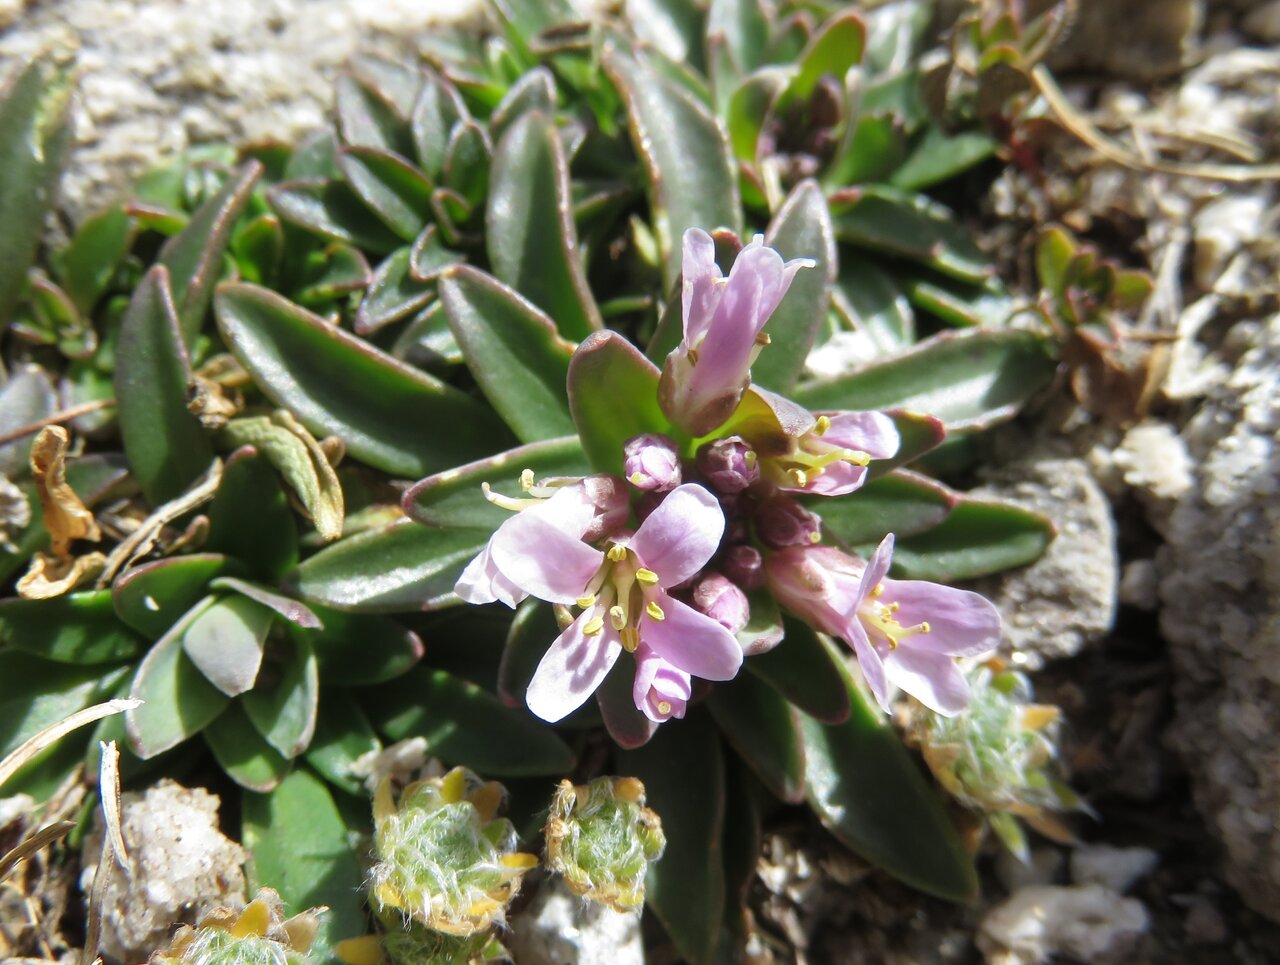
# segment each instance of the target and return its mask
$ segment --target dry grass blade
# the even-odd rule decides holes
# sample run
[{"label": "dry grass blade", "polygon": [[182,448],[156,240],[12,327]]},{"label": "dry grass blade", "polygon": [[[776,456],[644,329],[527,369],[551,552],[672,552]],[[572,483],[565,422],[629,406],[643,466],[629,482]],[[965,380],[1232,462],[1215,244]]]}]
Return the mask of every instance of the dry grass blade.
[{"label": "dry grass blade", "polygon": [[59,821],[32,833],[0,859],[0,882],[4,881],[19,863],[37,852],[47,845],[63,837],[76,826],[74,821]]},{"label": "dry grass blade", "polygon": [[120,813],[119,754],[116,742],[100,742],[101,754],[99,784],[105,831],[103,845],[94,877],[88,907],[85,942],[81,954],[81,965],[92,965],[98,960],[102,923],[102,908],[105,892],[117,863],[128,875],[132,872],[122,833]]},{"label": "dry grass blade", "polygon": [[140,706],[143,701],[133,698],[117,698],[82,710],[53,724],[31,737],[0,762],[0,788],[18,771],[37,754],[73,730],[106,717]]}]

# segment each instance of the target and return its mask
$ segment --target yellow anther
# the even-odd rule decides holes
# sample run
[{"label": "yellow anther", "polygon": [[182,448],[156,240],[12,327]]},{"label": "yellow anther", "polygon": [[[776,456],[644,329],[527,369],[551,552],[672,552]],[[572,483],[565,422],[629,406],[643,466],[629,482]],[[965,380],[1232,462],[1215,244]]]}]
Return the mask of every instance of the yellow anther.
[{"label": "yellow anther", "polygon": [[744,464],[749,469],[754,469],[758,461],[758,454],[753,450],[747,450],[743,455]]},{"label": "yellow anther", "polygon": [[855,465],[864,467],[868,465],[871,460],[870,454],[864,451],[846,449],[842,451],[841,458],[845,461]]},{"label": "yellow anther", "polygon": [[659,702],[657,706],[658,712],[662,715],[669,715],[672,711],[672,705],[667,701],[664,700]]},{"label": "yellow anther", "polygon": [[761,346],[767,346],[771,344],[771,338],[769,334],[761,331],[754,339],[755,344]]},{"label": "yellow anther", "polygon": [[661,622],[665,619],[665,613],[656,601],[650,601],[646,607],[646,612],[653,620]]},{"label": "yellow anther", "polygon": [[635,576],[638,581],[643,584],[653,585],[659,583],[659,576],[653,571],[646,568],[640,568],[636,570]]},{"label": "yellow anther", "polygon": [[584,635],[589,636],[594,636],[598,635],[603,631],[604,625],[604,620],[602,616],[597,616],[584,625],[583,630]]},{"label": "yellow anther", "polygon": [[627,478],[634,486],[640,486],[644,481],[644,476],[638,471],[632,474]]},{"label": "yellow anther", "polygon": [[816,435],[821,436],[825,434],[829,429],[831,425],[831,421],[828,416],[822,415],[817,418],[816,423],[812,431]]},{"label": "yellow anther", "polygon": [[890,635],[886,635],[886,639],[889,645],[890,650],[896,650],[899,646],[899,642],[897,638]]},{"label": "yellow anther", "polygon": [[611,545],[606,555],[609,560],[613,562],[621,562],[625,560],[627,556],[627,551],[626,547],[616,543]]},{"label": "yellow anther", "polygon": [[520,485],[522,490],[527,492],[533,489],[535,485],[535,474],[531,468],[524,468],[520,475]]},{"label": "yellow anther", "polygon": [[627,625],[627,614],[623,607],[619,605],[615,605],[609,609],[610,620],[613,628],[620,631]]},{"label": "yellow anther", "polygon": [[808,481],[808,475],[802,470],[797,468],[793,468],[787,471],[787,476],[795,486],[800,487],[806,486]]},{"label": "yellow anther", "polygon": [[914,628],[920,633],[927,634],[931,632],[931,626],[927,621],[923,621]]},{"label": "yellow anther", "polygon": [[808,538],[811,543],[819,543],[821,539],[821,535],[819,531],[815,530],[809,534]]},{"label": "yellow anther", "polygon": [[688,360],[691,366],[695,366],[698,362],[698,353],[696,348],[691,347],[688,349],[687,356]]},{"label": "yellow anther", "polygon": [[583,609],[587,609],[595,605],[597,598],[596,594],[592,593],[578,597],[575,602],[577,606]]},{"label": "yellow anther", "polygon": [[620,640],[625,650],[634,653],[637,649],[640,641],[638,628],[634,627],[627,627],[619,632]]},{"label": "yellow anther", "polygon": [[879,583],[870,592],[871,598],[876,599],[882,596],[885,591],[883,583]]}]

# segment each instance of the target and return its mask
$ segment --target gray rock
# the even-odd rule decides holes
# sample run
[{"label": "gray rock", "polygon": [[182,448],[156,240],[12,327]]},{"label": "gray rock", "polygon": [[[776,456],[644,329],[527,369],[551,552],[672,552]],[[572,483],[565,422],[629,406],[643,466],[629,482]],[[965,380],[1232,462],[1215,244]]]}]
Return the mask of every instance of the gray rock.
[{"label": "gray rock", "polygon": [[529,906],[510,919],[511,934],[507,944],[519,965],[644,965],[645,958],[638,913],[622,914],[572,894],[558,877],[542,880],[538,893]]},{"label": "gray rock", "polygon": [[1225,849],[1225,875],[1249,905],[1280,922],[1280,748],[1274,737],[1280,730],[1280,447],[1276,447],[1280,424],[1280,319],[1278,315],[1257,328],[1252,348],[1243,355],[1227,382],[1214,391],[1184,429],[1183,436],[1193,461],[1196,487],[1173,508],[1157,560],[1163,608],[1159,618],[1173,657],[1177,713],[1168,741],[1182,756],[1191,775],[1195,801]]},{"label": "gray rock", "polygon": [[1137,847],[1123,848],[1102,844],[1080,845],[1073,851],[1071,857],[1072,880],[1077,884],[1098,884],[1120,893],[1126,892],[1140,879],[1151,873],[1159,863],[1159,855],[1149,848]]},{"label": "gray rock", "polygon": [[1149,927],[1148,914],[1143,904],[1098,885],[1065,887],[1061,886],[1038,885],[1022,888],[987,914],[981,925],[976,943],[990,964],[997,965],[1026,965],[1049,961],[1060,954],[1091,963],[1117,962],[1126,956]]}]

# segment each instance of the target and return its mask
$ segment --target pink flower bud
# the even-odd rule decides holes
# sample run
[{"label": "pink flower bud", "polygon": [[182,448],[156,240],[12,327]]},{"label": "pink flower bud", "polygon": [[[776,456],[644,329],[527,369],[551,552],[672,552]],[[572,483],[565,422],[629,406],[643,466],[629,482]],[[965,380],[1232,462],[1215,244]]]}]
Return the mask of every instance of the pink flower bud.
[{"label": "pink flower bud", "polygon": [[630,513],[629,494],[623,481],[617,477],[609,474],[598,474],[583,478],[581,483],[586,499],[594,509],[594,515],[582,537],[585,542],[592,543],[615,534],[625,527]]},{"label": "pink flower bud", "polygon": [[763,586],[766,578],[763,557],[759,550],[748,544],[743,543],[729,547],[723,555],[721,567],[725,575],[744,590],[751,591]]},{"label": "pink flower bud", "polygon": [[821,519],[787,496],[777,495],[763,501],[757,510],[755,519],[757,532],[762,540],[771,548],[782,549],[792,546],[813,545],[821,540]]},{"label": "pink flower bud", "polygon": [[758,479],[760,474],[756,454],[747,442],[737,435],[704,444],[697,453],[696,462],[697,469],[707,480],[712,489],[725,494],[735,494],[743,491]]},{"label": "pink flower bud", "polygon": [[719,573],[711,571],[701,578],[693,591],[693,603],[695,608],[718,622],[732,633],[737,633],[747,625],[750,613],[749,603],[745,593],[738,585]]},{"label": "pink flower bud", "polygon": [[680,484],[682,480],[679,452],[674,442],[664,435],[644,434],[628,440],[624,448],[624,473],[628,481],[637,488],[646,492],[668,492]]}]

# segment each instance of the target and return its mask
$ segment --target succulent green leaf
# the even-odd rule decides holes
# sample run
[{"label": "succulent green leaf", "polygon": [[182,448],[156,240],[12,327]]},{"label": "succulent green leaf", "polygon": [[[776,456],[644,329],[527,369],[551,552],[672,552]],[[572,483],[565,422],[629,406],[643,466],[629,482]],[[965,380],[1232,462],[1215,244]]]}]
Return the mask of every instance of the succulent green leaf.
[{"label": "succulent green leaf", "polygon": [[485,129],[473,120],[465,119],[455,126],[447,145],[442,179],[444,186],[465,201],[468,208],[474,208],[483,202],[489,185],[493,155],[493,146]]},{"label": "succulent green leaf", "polygon": [[472,397],[402,363],[267,290],[241,283],[221,286],[214,302],[223,338],[266,395],[289,410],[315,435],[339,435],[351,455],[392,475],[419,477],[484,455],[507,446],[510,435],[492,412]]},{"label": "succulent green leaf", "polygon": [[401,239],[374,214],[345,182],[328,179],[300,179],[278,183],[267,190],[267,199],[272,208],[283,221],[321,237],[350,244],[375,254],[388,254],[402,244]]},{"label": "succulent green leaf", "polygon": [[491,138],[498,144],[510,126],[525,113],[536,111],[549,118],[554,116],[557,104],[557,95],[554,75],[545,67],[540,66],[525,74],[510,88],[489,119],[488,127]]},{"label": "succulent green leaf", "polygon": [[709,965],[724,914],[725,879],[721,837],[725,816],[725,765],[717,731],[705,714],[693,709],[684,721],[664,724],[645,746],[618,754],[618,772],[636,776],[644,783],[648,805],[660,815],[668,845],[662,859],[650,865],[647,880],[647,901],[683,957],[694,965]]},{"label": "succulent green leaf", "polygon": [[7,326],[25,287],[27,270],[36,256],[71,139],[68,110],[73,87],[69,71],[37,59],[11,72],[0,90],[0,172],[0,226],[0,298],[0,332]]},{"label": "succulent green leaf", "polygon": [[412,59],[398,60],[388,60],[376,55],[357,55],[349,65],[349,69],[362,85],[376,91],[384,102],[390,105],[399,117],[406,118],[410,117],[419,94],[422,81],[421,71]]},{"label": "succulent green leaf", "polygon": [[272,610],[277,614],[296,626],[310,630],[322,629],[323,625],[318,616],[308,607],[261,584],[231,576],[223,576],[214,579],[209,585],[211,590],[229,591],[246,597]]},{"label": "succulent green leaf", "polygon": [[592,466],[598,472],[622,474],[624,444],[629,438],[646,433],[670,434],[673,430],[658,406],[657,395],[660,372],[631,343],[617,333],[602,330],[581,343],[570,361],[568,383],[570,409],[585,451]]},{"label": "succulent green leaf", "polygon": [[560,775],[573,767],[574,754],[551,729],[528,714],[505,706],[498,698],[479,687],[441,670],[418,667],[396,680],[368,692],[364,706],[376,729],[390,740],[397,741],[419,736],[426,738],[429,753],[452,765],[463,765],[486,775],[500,776]]},{"label": "succulent green leaf", "polygon": [[929,125],[905,161],[894,170],[889,180],[891,184],[906,191],[921,191],[956,176],[994,155],[998,143],[992,137],[981,131],[961,131],[950,135],[935,125]]},{"label": "succulent green leaf", "polygon": [[689,64],[691,68],[701,71],[703,64],[703,15],[698,5],[682,0],[625,0],[623,7],[628,25],[637,38],[652,48],[664,51],[673,60]]},{"label": "succulent green leaf", "polygon": [[397,235],[405,242],[412,242],[425,227],[429,216],[432,184],[424,174],[399,156],[377,148],[356,146],[343,149],[338,156],[338,164],[348,183],[365,204]]},{"label": "succulent green leaf", "polygon": [[455,87],[429,67],[425,72],[424,82],[412,115],[412,135],[421,169],[434,181],[438,181],[443,173],[446,153],[451,133],[458,122],[469,117],[469,113]]},{"label": "succulent green leaf", "polygon": [[304,758],[306,762],[332,784],[352,795],[363,796],[368,793],[360,779],[352,775],[352,766],[361,755],[382,750],[382,745],[362,709],[346,689],[326,688],[321,690],[315,731]]},{"label": "succulent green leaf", "polygon": [[886,410],[886,414],[893,420],[899,434],[900,444],[897,453],[890,459],[873,461],[868,468],[868,479],[874,480],[930,452],[940,446],[947,436],[947,431],[942,422],[933,416],[904,410]]},{"label": "succulent green leaf", "polygon": [[773,104],[787,84],[792,70],[779,68],[765,68],[751,74],[735,87],[729,98],[725,113],[725,121],[733,154],[741,161],[748,163],[756,163],[760,150],[759,139]]},{"label": "succulent green leaf", "polygon": [[269,284],[275,280],[284,257],[286,241],[281,221],[274,213],[266,212],[242,223],[234,232],[229,244],[239,277],[244,280],[259,284]]},{"label": "succulent green leaf", "polygon": [[628,113],[632,140],[648,171],[648,192],[653,215],[653,224],[664,266],[664,278],[668,288],[680,273],[681,239],[687,227],[725,227],[740,233],[742,225],[737,174],[725,132],[716,118],[688,92],[657,72],[640,53],[635,56],[611,47],[604,54],[604,67],[624,98]]},{"label": "succulent green leaf", "polygon": [[903,279],[907,298],[916,307],[931,313],[950,325],[958,327],[978,327],[999,328],[1004,326],[1015,311],[1014,301],[1007,291],[994,279],[979,287],[936,276]]},{"label": "succulent green leaf", "polygon": [[488,399],[519,439],[529,443],[571,434],[575,427],[569,413],[566,380],[573,346],[558,335],[554,322],[532,304],[493,277],[465,265],[449,269],[439,280],[440,297],[451,329],[472,374]]},{"label": "succulent green leaf", "polygon": [[[766,6],[761,0],[711,0],[707,16],[706,33],[708,48],[716,38],[721,38],[738,76],[747,75],[763,64],[769,39],[770,24]],[[708,62],[713,58],[708,49]]]},{"label": "succulent green leaf", "polygon": [[992,273],[991,263],[978,249],[950,210],[925,196],[902,192],[884,185],[866,185],[855,200],[832,205],[832,216],[837,237],[842,241],[873,251],[917,261],[948,276],[974,283],[984,282]]},{"label": "succulent green leaf", "polygon": [[838,13],[819,28],[800,57],[798,71],[788,88],[787,98],[802,102],[806,101],[823,78],[830,77],[842,84],[848,70],[861,63],[866,41],[866,27],[860,15],[854,12]]},{"label": "succulent green leaf", "polygon": [[419,636],[388,617],[375,614],[353,614],[325,607],[315,607],[317,615],[324,627],[313,631],[290,627],[291,635],[306,642],[315,654],[321,681],[345,687],[377,684],[396,678],[414,666],[422,657],[424,649]]},{"label": "succulent green leaf", "polygon": [[751,368],[752,383],[783,393],[791,389],[803,370],[807,357],[825,317],[836,273],[837,255],[833,230],[825,197],[815,180],[804,180],[790,193],[765,235],[765,244],[775,248],[784,259],[812,258],[816,267],[801,269],[767,323],[766,331],[771,341]]},{"label": "succulent green leaf", "polygon": [[866,62],[877,73],[887,72],[894,66],[908,63],[919,54],[923,41],[932,22],[935,10],[930,0],[907,0],[899,3],[885,5],[869,10],[866,14],[868,32]]},{"label": "succulent green leaf", "polygon": [[1053,524],[1042,515],[1010,504],[965,498],[958,503],[943,523],[930,530],[900,541],[895,545],[894,572],[903,578],[927,580],[946,583],[976,578],[1031,563],[1041,556],[1055,536]]},{"label": "succulent green leaf", "polygon": [[276,580],[296,564],[298,557],[298,540],[297,527],[277,475],[264,456],[255,449],[239,449],[226,460],[222,479],[209,511],[210,527],[204,548],[242,561],[254,575],[270,581]]},{"label": "succulent green leaf", "polygon": [[126,725],[132,750],[145,761],[197,734],[226,708],[229,698],[206,678],[186,654],[183,645],[183,636],[190,625],[218,601],[208,596],[186,613],[155,645],[142,660],[133,679],[129,695],[145,702],[126,713]]},{"label": "succulent green leaf", "polygon": [[[43,369],[35,365],[29,364],[18,367],[0,387],[0,434],[8,434],[52,415],[58,407],[58,398],[52,382]],[[26,478],[30,473],[29,456],[34,436],[25,436],[0,447],[0,473],[12,479]]]},{"label": "succulent green leaf", "polygon": [[805,505],[821,516],[825,529],[846,545],[853,546],[875,543],[891,532],[902,538],[934,528],[946,520],[959,498],[958,494],[942,484],[925,476],[899,469],[866,483],[854,499],[819,499],[811,497],[803,499]]},{"label": "succulent green leaf", "polygon": [[220,191],[197,209],[181,232],[167,241],[160,254],[159,262],[168,269],[172,296],[180,319],[183,344],[191,350],[202,327],[215,283],[223,269],[226,247],[236,221],[249,202],[252,193],[263,172],[262,165],[252,160],[235,176],[227,179]]},{"label": "succulent green leaf", "polygon": [[850,711],[848,697],[835,671],[832,655],[824,648],[812,629],[797,620],[784,618],[785,634],[781,643],[770,651],[748,658],[744,668],[767,683],[804,713],[828,722],[837,723],[847,719]]},{"label": "succulent green leaf", "polygon": [[621,749],[630,750],[644,746],[659,729],[659,725],[652,721],[634,705],[633,684],[636,667],[634,659],[629,655],[623,654],[618,660],[595,693],[601,721],[612,739]]},{"label": "succulent green leaf", "polygon": [[909,302],[893,277],[868,257],[849,253],[850,257],[842,258],[833,293],[833,306],[842,323],[862,336],[876,355],[892,355],[915,342],[915,318]]},{"label": "succulent green leaf", "polygon": [[977,891],[977,879],[972,860],[935,791],[880,710],[871,704],[842,661],[834,661],[841,685],[845,687],[853,710],[847,722],[828,725],[810,717],[801,717],[807,760],[807,798],[822,822],[841,843],[890,874],[921,891],[953,901],[965,901]]},{"label": "succulent green leaf", "polygon": [[568,166],[558,132],[548,116],[535,110],[516,118],[498,143],[494,159],[486,215],[487,250],[495,276],[549,314],[563,336],[578,341],[604,325],[589,288],[573,217]]},{"label": "succulent green leaf", "polygon": [[337,156],[338,147],[336,137],[332,128],[320,128],[310,135],[304,137],[291,153],[281,177],[281,181],[293,181],[301,179],[330,179],[338,177]]},{"label": "succulent green leaf", "polygon": [[1076,254],[1077,246],[1068,232],[1059,226],[1052,226],[1043,230],[1037,242],[1035,253],[1035,263],[1038,283],[1041,288],[1056,294],[1061,293],[1065,285],[1067,272]]},{"label": "succulent green leaf", "polygon": [[741,674],[733,681],[715,686],[707,702],[708,709],[724,737],[776,797],[790,803],[799,803],[805,796],[805,761],[797,711],[772,687],[752,674]]},{"label": "succulent green leaf", "polygon": [[265,885],[276,889],[284,901],[287,915],[297,914],[316,906],[327,906],[328,912],[320,918],[319,930],[309,953],[314,962],[331,961],[335,942],[368,933],[361,891],[364,876],[359,855],[343,819],[323,782],[306,769],[296,768],[268,795],[247,794],[242,797],[242,842],[251,855],[246,870],[252,892]]},{"label": "succulent green leaf", "polygon": [[411,249],[409,268],[409,273],[414,280],[424,283],[434,281],[442,271],[453,265],[463,263],[464,256],[445,247],[441,240],[438,227],[434,224],[429,224],[415,241]]},{"label": "succulent green leaf", "polygon": [[239,562],[217,553],[200,553],[173,557],[149,562],[129,570],[115,580],[112,590],[113,603],[117,614],[123,622],[150,640],[158,640],[187,612],[207,595],[208,584],[217,577],[242,570]]},{"label": "succulent green leaf", "polygon": [[119,621],[112,606],[111,590],[95,590],[71,593],[45,600],[8,599],[0,601],[0,637],[6,646],[55,662],[89,665],[119,662],[138,655],[144,644],[137,635]]},{"label": "succulent green leaf", "polygon": [[428,371],[445,371],[464,362],[461,351],[449,327],[443,306],[437,299],[408,322],[392,346],[392,355],[408,363]]},{"label": "succulent green leaf", "polygon": [[412,248],[402,247],[383,261],[377,269],[356,313],[354,328],[359,335],[369,335],[397,321],[419,312],[428,305],[435,296],[435,287],[414,277],[411,270]]},{"label": "succulent green leaf", "polygon": [[498,669],[497,688],[498,697],[509,707],[521,708],[525,706],[527,689],[537,667],[549,645],[561,632],[556,622],[552,607],[531,597],[520,604],[511,623]]},{"label": "succulent green leaf", "polygon": [[257,679],[266,639],[276,616],[271,609],[245,596],[230,594],[216,598],[193,619],[182,635],[182,647],[187,656],[208,681],[230,698],[249,691]]},{"label": "succulent green leaf", "polygon": [[290,762],[267,743],[254,727],[240,702],[235,702],[203,729],[202,734],[219,765],[237,784],[251,792],[265,793],[275,789],[290,769]]},{"label": "succulent green leaf", "polygon": [[122,206],[116,205],[91,217],[81,224],[67,246],[54,254],[51,259],[61,285],[81,312],[88,314],[107,289],[117,269],[131,246],[135,233],[134,224]]},{"label": "succulent green leaf", "polygon": [[833,158],[823,175],[823,183],[829,188],[834,189],[885,179],[901,164],[907,153],[907,143],[900,119],[893,114],[863,114],[856,117],[847,129]]},{"label": "succulent green leaf", "polygon": [[760,784],[747,772],[745,766],[729,758],[727,762],[726,811],[722,838],[726,884],[724,922],[717,946],[716,961],[733,962],[747,943],[753,915],[749,908],[749,892],[756,877],[758,864],[763,845]]},{"label": "succulent green leaf", "polygon": [[344,146],[368,147],[409,157],[411,144],[408,119],[399,114],[390,99],[374,85],[352,72],[340,74],[335,84],[335,100],[339,131]]},{"label": "succulent green leaf", "polygon": [[901,408],[929,414],[943,421],[948,431],[980,429],[1010,417],[1051,380],[1056,366],[1043,339],[1033,333],[1011,330],[993,332],[977,329],[937,334],[893,358],[872,363],[848,375],[803,385],[794,393],[797,402],[816,410]]},{"label": "succulent green leaf", "polygon": [[130,468],[153,507],[176,497],[207,469],[213,457],[212,447],[198,420],[187,408],[188,388],[193,378],[175,304],[169,284],[169,271],[161,264],[151,269],[139,284],[122,319],[115,354],[115,386],[121,435]]},{"label": "succulent green leaf", "polygon": [[273,641],[267,658],[271,671],[267,683],[261,682],[252,690],[244,694],[239,702],[254,727],[267,743],[287,759],[293,759],[309,746],[315,729],[319,696],[319,680],[317,659],[305,637],[293,634],[289,639]]},{"label": "succulent green leaf", "polygon": [[290,578],[295,589],[306,600],[346,611],[395,613],[437,608],[458,602],[452,590],[466,564],[484,548],[489,536],[489,530],[426,527],[405,519],[381,529],[346,538],[307,559]]},{"label": "succulent green leaf", "polygon": [[307,254],[301,269],[299,284],[293,294],[294,300],[307,307],[329,309],[332,302],[350,293],[363,290],[372,283],[373,273],[367,260],[360,250],[344,242],[332,242],[323,249],[313,250]]}]

